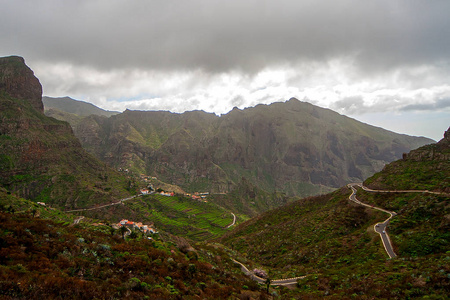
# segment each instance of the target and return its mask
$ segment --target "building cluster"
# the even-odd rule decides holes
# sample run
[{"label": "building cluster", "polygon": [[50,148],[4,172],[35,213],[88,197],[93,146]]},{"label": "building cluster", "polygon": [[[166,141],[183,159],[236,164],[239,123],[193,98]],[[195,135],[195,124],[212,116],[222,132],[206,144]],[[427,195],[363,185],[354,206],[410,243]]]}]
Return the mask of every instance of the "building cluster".
[{"label": "building cluster", "polygon": [[186,193],[188,194],[184,194],[189,197],[190,197],[195,200],[206,202],[208,201],[204,199],[209,195],[209,192],[199,193],[197,192],[193,194]]},{"label": "building cluster", "polygon": [[140,193],[143,195],[147,195],[148,194],[152,192],[148,189],[140,189]]},{"label": "building cluster", "polygon": [[168,197],[173,196],[174,196],[174,192],[167,192],[161,191],[159,194],[163,196],[170,196]]},{"label": "building cluster", "polygon": [[130,221],[126,219],[122,219],[119,223],[117,223],[115,227],[119,228],[122,227],[126,227],[130,229],[137,229],[141,231],[146,234],[151,234],[158,233],[151,225],[147,225],[142,223],[143,222],[136,222]]}]

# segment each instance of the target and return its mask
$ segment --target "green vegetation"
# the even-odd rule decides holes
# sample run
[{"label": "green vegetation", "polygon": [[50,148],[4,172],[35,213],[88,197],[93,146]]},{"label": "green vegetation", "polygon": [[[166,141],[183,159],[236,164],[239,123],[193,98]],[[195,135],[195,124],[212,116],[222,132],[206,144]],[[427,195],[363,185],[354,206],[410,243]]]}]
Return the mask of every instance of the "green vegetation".
[{"label": "green vegetation", "polygon": [[[317,273],[317,268],[329,268],[333,263],[349,264],[374,258],[383,258],[384,254],[376,240],[377,235],[371,229],[371,225],[383,219],[384,214],[355,205],[348,202],[349,191],[345,188],[331,194],[300,200],[277,209],[265,213],[241,225],[237,229],[219,239],[226,245],[238,251],[254,261],[270,267],[277,276],[286,278]],[[362,247],[361,245],[370,246],[363,257],[352,255],[350,249]]]}]

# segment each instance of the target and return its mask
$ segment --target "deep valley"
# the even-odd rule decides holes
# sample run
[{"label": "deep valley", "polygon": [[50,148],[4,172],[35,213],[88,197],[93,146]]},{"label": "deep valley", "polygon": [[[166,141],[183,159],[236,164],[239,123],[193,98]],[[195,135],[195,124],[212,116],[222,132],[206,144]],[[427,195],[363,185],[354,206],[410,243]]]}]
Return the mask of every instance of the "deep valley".
[{"label": "deep valley", "polygon": [[447,299],[450,288],[450,128],[443,128],[444,136],[438,143],[426,138],[403,135],[362,123],[332,111],[293,98],[287,101],[231,111],[220,116],[197,110],[180,114],[161,111],[105,111],[90,104],[67,98],[42,98],[42,86],[22,57],[0,57],[0,299],[379,299]]}]

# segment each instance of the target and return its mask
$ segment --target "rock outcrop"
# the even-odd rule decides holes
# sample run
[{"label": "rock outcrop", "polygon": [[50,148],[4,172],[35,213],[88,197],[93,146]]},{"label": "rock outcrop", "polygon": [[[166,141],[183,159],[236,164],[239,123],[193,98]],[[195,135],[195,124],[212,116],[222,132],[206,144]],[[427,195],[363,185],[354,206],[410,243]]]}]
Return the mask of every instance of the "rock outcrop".
[{"label": "rock outcrop", "polygon": [[438,143],[428,146],[424,147],[414,150],[407,154],[405,153],[403,156],[403,160],[418,161],[432,161],[430,160],[439,161],[450,161],[450,128],[444,133],[444,137]]},{"label": "rock outcrop", "polygon": [[14,56],[0,58],[0,91],[6,92],[10,97],[27,101],[37,110],[43,113],[44,112],[44,108],[42,100],[42,87],[38,79],[34,76],[34,72],[26,65],[24,60],[22,57]]}]

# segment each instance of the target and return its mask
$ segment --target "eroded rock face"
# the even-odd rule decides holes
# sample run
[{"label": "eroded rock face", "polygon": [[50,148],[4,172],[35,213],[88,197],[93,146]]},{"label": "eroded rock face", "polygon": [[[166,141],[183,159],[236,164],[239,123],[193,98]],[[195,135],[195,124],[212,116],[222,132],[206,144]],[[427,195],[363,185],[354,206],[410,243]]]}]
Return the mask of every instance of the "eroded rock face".
[{"label": "eroded rock face", "polygon": [[27,66],[26,66],[23,57],[11,56],[9,57],[4,57],[0,58],[0,91],[4,91],[11,97],[23,100],[27,100],[35,109],[43,113],[44,109],[42,99],[42,87],[38,79],[34,76],[34,72]]}]

